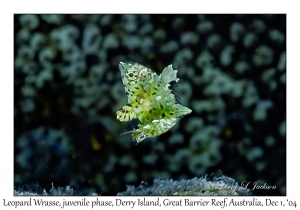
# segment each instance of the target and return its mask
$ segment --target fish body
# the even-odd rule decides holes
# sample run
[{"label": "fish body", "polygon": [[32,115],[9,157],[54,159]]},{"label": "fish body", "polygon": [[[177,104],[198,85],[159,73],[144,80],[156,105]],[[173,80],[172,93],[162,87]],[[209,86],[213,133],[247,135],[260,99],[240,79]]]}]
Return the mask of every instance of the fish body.
[{"label": "fish body", "polygon": [[130,121],[135,118],[139,119],[140,123],[137,129],[132,130],[132,138],[138,142],[143,140],[148,137],[158,136],[168,131],[172,127],[185,115],[191,113],[191,110],[177,103],[174,95],[169,88],[170,82],[174,81],[178,83],[179,79],[175,76],[177,75],[177,70],[173,70],[172,65],[167,66],[160,75],[158,75],[150,69],[140,64],[127,62],[120,62],[119,67],[121,74],[122,80],[128,99],[128,104],[123,106],[122,108],[117,111],[117,118],[121,121]]}]

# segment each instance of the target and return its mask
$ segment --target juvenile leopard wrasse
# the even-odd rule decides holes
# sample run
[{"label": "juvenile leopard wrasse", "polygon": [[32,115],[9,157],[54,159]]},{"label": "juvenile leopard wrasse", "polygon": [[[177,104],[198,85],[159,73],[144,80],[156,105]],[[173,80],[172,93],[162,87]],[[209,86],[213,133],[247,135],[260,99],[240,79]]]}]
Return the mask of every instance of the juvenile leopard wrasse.
[{"label": "juvenile leopard wrasse", "polygon": [[120,62],[119,67],[121,74],[122,80],[128,99],[128,104],[125,105],[116,112],[117,118],[120,122],[130,121],[133,119],[138,118],[140,122],[137,127],[131,131],[133,140],[137,141],[138,143],[144,140],[145,138],[158,136],[168,131],[184,116],[192,112],[192,110],[176,102],[175,97],[170,88],[170,82],[178,82],[177,74],[177,70],[173,70],[172,65],[165,67],[160,75],[157,74],[150,69],[138,63],[124,62]]}]

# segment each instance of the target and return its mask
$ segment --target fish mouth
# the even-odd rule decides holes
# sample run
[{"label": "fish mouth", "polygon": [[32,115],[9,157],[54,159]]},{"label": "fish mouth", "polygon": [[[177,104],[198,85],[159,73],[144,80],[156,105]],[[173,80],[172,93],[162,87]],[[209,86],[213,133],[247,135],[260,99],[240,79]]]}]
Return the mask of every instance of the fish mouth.
[{"label": "fish mouth", "polygon": [[126,70],[128,67],[128,65],[126,63],[122,62],[119,63],[119,67],[121,74],[121,76],[124,76],[126,72]]}]

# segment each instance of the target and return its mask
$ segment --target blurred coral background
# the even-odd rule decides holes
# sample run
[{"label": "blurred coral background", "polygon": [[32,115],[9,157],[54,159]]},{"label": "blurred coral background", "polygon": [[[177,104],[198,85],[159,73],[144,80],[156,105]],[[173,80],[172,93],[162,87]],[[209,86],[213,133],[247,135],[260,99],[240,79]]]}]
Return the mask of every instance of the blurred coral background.
[{"label": "blurred coral background", "polygon": [[[222,173],[240,182],[247,181],[276,186],[276,190],[254,190],[254,195],[286,195],[286,15],[228,15],[145,15],[111,15],[77,15],[47,14],[41,15],[23,14],[14,16],[14,146],[14,178],[15,186],[23,186],[37,183],[47,191],[53,186],[71,186],[78,191],[96,192],[102,195],[114,195],[126,189],[126,185],[138,185],[143,181],[150,183],[155,179],[171,179],[176,180],[187,179],[213,173]],[[116,119],[116,111],[127,102],[118,67],[119,61],[130,61],[140,63],[158,73],[169,64],[173,64],[173,68],[178,70],[179,81],[174,88],[180,98],[180,103],[194,110],[168,132],[158,137],[147,139],[137,145],[132,141],[130,135],[119,135],[136,127],[134,122],[122,123]]]}]

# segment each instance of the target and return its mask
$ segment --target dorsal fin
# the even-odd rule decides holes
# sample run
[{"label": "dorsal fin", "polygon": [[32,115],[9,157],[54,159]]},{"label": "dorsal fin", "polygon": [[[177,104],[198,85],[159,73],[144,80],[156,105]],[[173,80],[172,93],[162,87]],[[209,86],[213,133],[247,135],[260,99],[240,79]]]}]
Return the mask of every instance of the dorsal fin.
[{"label": "dorsal fin", "polygon": [[177,70],[173,70],[172,65],[171,63],[169,66],[165,67],[163,71],[160,76],[161,80],[166,84],[168,84],[173,81],[178,82],[179,80],[179,78],[177,78]]}]

